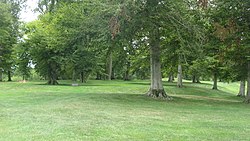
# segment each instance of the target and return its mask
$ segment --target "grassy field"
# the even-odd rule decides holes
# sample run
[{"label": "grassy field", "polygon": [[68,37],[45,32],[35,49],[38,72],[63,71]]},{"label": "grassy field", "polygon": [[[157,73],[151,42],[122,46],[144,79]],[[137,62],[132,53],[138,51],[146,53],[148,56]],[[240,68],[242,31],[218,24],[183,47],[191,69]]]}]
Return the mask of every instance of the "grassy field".
[{"label": "grassy field", "polygon": [[187,141],[203,140],[227,141],[250,140],[250,105],[242,103],[242,99],[236,96],[239,85],[235,83],[229,84],[223,83],[219,83],[219,91],[211,90],[212,85],[208,83],[198,84],[193,84],[185,81],[185,87],[180,89],[176,87],[175,83],[164,83],[165,89],[175,100],[169,101],[158,100],[150,98],[144,95],[149,86],[149,82],[145,81],[133,81],[129,82],[119,81],[90,81],[86,84],[76,87],[72,87],[68,81],[61,81],[59,86],[52,86],[42,85],[46,82],[30,82],[26,83],[12,82],[8,82],[0,83],[0,141],[81,141],[131,141],[168,141]]}]

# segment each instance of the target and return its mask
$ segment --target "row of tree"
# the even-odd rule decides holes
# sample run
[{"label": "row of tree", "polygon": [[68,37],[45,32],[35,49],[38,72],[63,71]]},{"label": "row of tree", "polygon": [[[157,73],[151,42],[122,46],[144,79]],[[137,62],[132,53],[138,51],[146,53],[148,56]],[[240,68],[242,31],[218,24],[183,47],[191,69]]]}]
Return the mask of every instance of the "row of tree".
[{"label": "row of tree", "polygon": [[14,60],[12,56],[14,46],[17,44],[18,37],[20,37],[19,34],[19,24],[20,26],[19,17],[19,13],[21,9],[21,4],[22,6],[25,1],[23,0],[0,0],[0,81],[2,81],[2,75],[5,71],[8,75],[8,80],[11,81],[11,70]]},{"label": "row of tree", "polygon": [[241,81],[240,96],[245,96],[245,82],[248,81],[247,92],[248,98],[245,100],[249,102],[250,92],[250,67],[249,59],[250,53],[249,41],[250,15],[250,2],[243,0],[234,1],[226,0],[177,0],[173,1],[161,0],[129,0],[123,1],[87,0],[83,1],[79,0],[40,0],[38,4],[37,10],[41,13],[38,20],[23,25],[18,22],[18,16],[9,11],[14,9],[9,7],[14,4],[19,4],[19,8],[22,1],[6,1],[2,0],[0,4],[7,6],[2,6],[0,18],[3,23],[0,24],[1,33],[0,44],[0,82],[3,72],[9,74],[9,81],[11,78],[11,70],[16,69],[21,73],[25,80],[29,75],[31,67],[34,65],[36,70],[39,75],[48,80],[48,84],[58,84],[57,79],[73,79],[74,81],[79,78],[83,82],[87,80],[89,76],[96,76],[96,79],[103,79],[122,78],[125,80],[129,80],[135,77],[143,79],[151,77],[151,85],[147,95],[162,98],[169,98],[164,89],[162,83],[162,75],[169,78],[169,81],[173,81],[174,76],[178,75],[178,87],[182,87],[182,78],[191,79],[196,83],[203,79],[208,79],[213,78],[214,82],[213,89],[217,89],[217,81]]}]

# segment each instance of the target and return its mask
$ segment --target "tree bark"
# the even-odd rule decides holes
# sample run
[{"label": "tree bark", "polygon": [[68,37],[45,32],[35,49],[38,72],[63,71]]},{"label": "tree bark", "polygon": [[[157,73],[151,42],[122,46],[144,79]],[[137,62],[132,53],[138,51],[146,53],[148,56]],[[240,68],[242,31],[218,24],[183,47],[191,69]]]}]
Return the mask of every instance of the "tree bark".
[{"label": "tree bark", "polygon": [[3,80],[3,72],[1,68],[0,69],[0,82],[4,81]]},{"label": "tree bark", "polygon": [[116,79],[115,74],[115,70],[113,66],[112,67],[111,80],[112,80]]},{"label": "tree bark", "polygon": [[125,74],[124,72],[124,81],[129,81],[130,80],[129,76],[130,68],[130,62],[127,62]]},{"label": "tree bark", "polygon": [[124,79],[123,77],[124,81],[129,81],[130,80],[129,77],[129,73],[127,69],[124,74]]},{"label": "tree bark", "polygon": [[177,87],[181,88],[182,86],[183,88],[182,75],[182,67],[180,63],[178,66],[178,72],[177,79],[178,79],[177,83]]},{"label": "tree bark", "polygon": [[82,72],[81,71],[80,76],[81,83],[84,83],[84,73]]},{"label": "tree bark", "polygon": [[213,88],[211,89],[217,90],[218,89],[217,84],[218,79],[217,74],[218,73],[214,73],[213,84]]},{"label": "tree bark", "polygon": [[160,29],[156,28],[151,32],[150,41],[150,57],[151,75],[151,85],[149,90],[147,93],[147,95],[155,98],[164,98],[162,99],[170,98],[166,93],[163,87],[162,80],[161,68],[160,55],[161,51],[160,50],[160,39],[159,30]]},{"label": "tree bark", "polygon": [[57,85],[60,84],[56,81],[58,80],[53,77],[51,77],[47,83],[49,85]]},{"label": "tree bark", "polygon": [[51,64],[49,69],[48,72],[49,70],[48,74],[49,80],[47,83],[49,85],[55,85],[59,84],[57,81],[57,76],[56,72],[55,68],[56,70],[56,65]]},{"label": "tree bark", "polygon": [[77,79],[76,76],[76,72],[77,71],[73,70],[72,75],[72,79],[73,83],[75,83]]},{"label": "tree bark", "polygon": [[246,96],[247,96],[245,101],[246,103],[250,103],[250,60],[248,60],[248,70],[247,83],[247,91]]},{"label": "tree bark", "polygon": [[192,83],[202,83],[200,81],[200,77],[196,75],[193,75],[192,78]]},{"label": "tree bark", "polygon": [[50,77],[49,75],[49,80],[47,84],[50,85],[58,85],[59,83],[58,84],[56,74],[53,73]]},{"label": "tree bark", "polygon": [[244,97],[245,97],[245,87],[246,81],[245,80],[241,80],[240,85],[240,87],[239,92],[237,96]]},{"label": "tree bark", "polygon": [[110,51],[108,61],[108,80],[111,80],[112,78],[112,69],[113,65],[112,67],[113,63],[112,65],[113,61],[112,56],[112,51]]},{"label": "tree bark", "polygon": [[2,61],[3,63],[2,58],[2,53],[3,55],[2,50],[2,46],[0,44],[0,82],[4,81],[3,80],[3,70],[2,66],[3,68],[3,64]]},{"label": "tree bark", "polygon": [[192,83],[196,83],[196,76],[194,74],[192,77]]},{"label": "tree bark", "polygon": [[168,82],[171,82],[171,84],[174,80],[174,76],[172,71],[169,73]]},{"label": "tree bark", "polygon": [[[97,73],[96,76],[96,80],[101,80],[102,79],[102,75],[99,73]],[[104,78],[105,78],[105,77],[104,76]]]},{"label": "tree bark", "polygon": [[9,82],[12,81],[11,76],[11,71],[8,71],[8,80]]},{"label": "tree bark", "polygon": [[200,76],[196,76],[196,83],[201,83],[200,80]]}]

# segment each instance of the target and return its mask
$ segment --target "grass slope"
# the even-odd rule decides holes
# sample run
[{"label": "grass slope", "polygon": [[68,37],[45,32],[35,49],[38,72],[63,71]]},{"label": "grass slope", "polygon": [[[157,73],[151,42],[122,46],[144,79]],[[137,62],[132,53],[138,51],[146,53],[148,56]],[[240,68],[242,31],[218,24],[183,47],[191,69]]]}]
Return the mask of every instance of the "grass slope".
[{"label": "grass slope", "polygon": [[149,82],[145,81],[133,81],[129,82],[117,81],[90,81],[86,84],[76,87],[70,86],[70,82],[65,81],[61,81],[59,86],[53,86],[41,85],[45,82],[36,82],[20,83],[16,82],[8,83],[0,83],[0,141],[27,141],[31,140],[40,141],[71,141],[84,140],[88,141],[96,140],[117,141],[121,140],[152,141],[169,140],[177,141],[188,140],[192,141],[209,140],[223,141],[238,140],[249,140],[250,136],[250,118],[249,105],[243,104],[241,98],[235,96],[239,86],[236,84],[229,84],[219,83],[219,91],[211,90],[211,86],[209,83],[197,84],[185,83],[185,87],[180,89],[176,87],[175,83],[164,83],[165,88],[169,95],[173,96],[174,101],[168,101],[156,100],[145,96],[144,94],[148,88]]}]

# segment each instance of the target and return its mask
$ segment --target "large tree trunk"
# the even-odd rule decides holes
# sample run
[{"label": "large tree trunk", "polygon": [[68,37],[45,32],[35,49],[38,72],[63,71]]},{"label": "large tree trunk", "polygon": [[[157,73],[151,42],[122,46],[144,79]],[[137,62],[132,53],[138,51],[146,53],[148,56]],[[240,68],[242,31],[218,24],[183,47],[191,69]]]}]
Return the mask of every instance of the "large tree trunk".
[{"label": "large tree trunk", "polygon": [[11,71],[8,71],[8,81],[12,81],[11,76]]},{"label": "large tree trunk", "polygon": [[54,73],[50,76],[49,77],[49,81],[46,83],[49,85],[58,85],[60,83],[57,82],[57,78],[55,73]]},{"label": "large tree trunk", "polygon": [[55,71],[56,67],[56,65],[51,64],[50,67],[48,74],[49,80],[47,83],[49,85],[57,85],[58,84],[57,79],[56,69]]},{"label": "large tree trunk", "polygon": [[151,75],[151,85],[149,90],[147,93],[147,95],[155,98],[169,98],[165,91],[163,87],[162,80],[161,68],[160,55],[161,51],[160,50],[160,41],[159,30],[157,27],[152,33],[151,31],[150,42],[150,57]]},{"label": "large tree trunk", "polygon": [[51,77],[50,77],[48,82],[46,83],[49,85],[58,85],[60,83],[58,83],[56,78],[53,76]]},{"label": "large tree trunk", "polygon": [[182,86],[183,88],[182,75],[182,67],[180,63],[178,66],[178,70],[177,81],[178,79],[177,83],[177,87],[181,88]]},{"label": "large tree trunk", "polygon": [[213,84],[213,88],[211,89],[217,90],[218,89],[217,84],[218,79],[217,74],[218,73],[214,73]]},{"label": "large tree trunk", "polygon": [[246,96],[247,96],[245,101],[246,103],[250,103],[250,60],[248,60],[248,71],[247,84],[247,91]]},{"label": "large tree trunk", "polygon": [[245,97],[245,87],[246,81],[245,80],[241,80],[240,85],[240,87],[239,92],[237,96],[244,97]]}]

